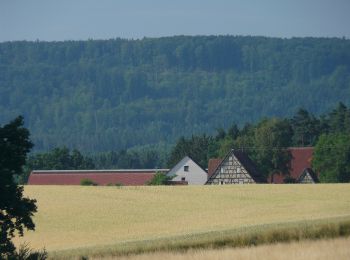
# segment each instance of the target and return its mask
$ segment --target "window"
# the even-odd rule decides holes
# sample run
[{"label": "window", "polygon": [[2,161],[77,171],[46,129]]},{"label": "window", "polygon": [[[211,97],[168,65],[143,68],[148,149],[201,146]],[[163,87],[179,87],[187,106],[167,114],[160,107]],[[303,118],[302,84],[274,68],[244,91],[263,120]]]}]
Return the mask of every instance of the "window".
[{"label": "window", "polygon": [[184,166],[184,171],[187,172],[189,171],[189,166]]},{"label": "window", "polygon": [[181,181],[185,181],[185,177],[183,177],[182,176]]}]

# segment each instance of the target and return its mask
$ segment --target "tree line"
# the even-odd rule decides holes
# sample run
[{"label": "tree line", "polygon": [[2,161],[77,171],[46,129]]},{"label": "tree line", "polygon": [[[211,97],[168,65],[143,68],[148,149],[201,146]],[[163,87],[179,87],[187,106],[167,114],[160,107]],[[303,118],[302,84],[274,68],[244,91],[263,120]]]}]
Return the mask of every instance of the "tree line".
[{"label": "tree line", "polygon": [[[30,155],[27,161],[25,179],[31,170],[50,169],[62,170],[67,169],[126,169],[149,168],[171,168],[185,156],[190,156],[205,169],[210,158],[223,158],[230,149],[238,149],[246,152],[257,165],[260,171],[266,178],[278,173],[288,173],[291,156],[286,148],[291,147],[298,147],[311,146],[315,147],[313,165],[316,171],[321,172],[320,180],[324,182],[350,182],[350,108],[341,103],[330,112],[318,117],[304,109],[299,109],[291,118],[265,118],[254,124],[247,123],[241,128],[234,124],[225,130],[219,127],[214,135],[201,134],[188,137],[180,137],[171,149],[160,148],[157,150],[144,148],[140,149],[113,151],[83,155],[78,149],[70,151],[67,147],[56,148],[49,152]],[[20,182],[26,182],[24,178]]]},{"label": "tree line", "polygon": [[263,117],[291,117],[300,106],[317,116],[324,113],[341,101],[348,104],[350,100],[350,41],[346,39],[330,38],[298,38],[286,39],[259,37],[221,36],[179,36],[159,38],[146,38],[138,40],[113,39],[105,40],[50,42],[0,42],[0,123],[8,122],[19,114],[23,114],[35,144],[34,151],[46,152],[56,147],[66,147],[88,153],[152,146],[156,148],[175,143],[180,136],[188,137],[202,133],[213,135],[217,127],[228,128],[231,121],[236,123],[241,129],[246,122],[255,123]]}]

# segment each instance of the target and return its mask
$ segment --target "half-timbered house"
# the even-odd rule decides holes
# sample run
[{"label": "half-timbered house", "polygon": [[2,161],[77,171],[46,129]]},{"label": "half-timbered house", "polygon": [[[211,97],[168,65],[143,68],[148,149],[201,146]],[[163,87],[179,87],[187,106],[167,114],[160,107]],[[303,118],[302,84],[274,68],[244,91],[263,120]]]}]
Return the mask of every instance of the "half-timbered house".
[{"label": "half-timbered house", "polygon": [[215,170],[211,170],[207,180],[206,184],[211,185],[236,184],[266,183],[266,179],[260,174],[252,160],[248,156],[248,155],[241,151],[231,150],[219,164],[219,160],[213,162],[218,164]]}]

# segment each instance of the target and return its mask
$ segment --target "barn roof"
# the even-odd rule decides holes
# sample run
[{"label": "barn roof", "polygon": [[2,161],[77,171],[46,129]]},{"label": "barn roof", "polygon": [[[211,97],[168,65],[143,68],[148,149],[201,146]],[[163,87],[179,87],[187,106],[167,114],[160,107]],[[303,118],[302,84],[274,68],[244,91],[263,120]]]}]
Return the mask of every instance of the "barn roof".
[{"label": "barn roof", "polygon": [[126,186],[143,185],[147,184],[153,177],[156,172],[160,171],[164,172],[169,169],[138,169],[132,170],[128,169],[126,170],[40,170],[32,171],[29,177],[28,184],[31,185],[80,185],[81,179],[89,179],[98,184],[98,185],[117,184],[121,184]]},{"label": "barn roof", "polygon": [[266,183],[266,179],[258,170],[255,164],[249,157],[247,154],[241,151],[233,151],[233,153],[238,160],[242,165],[248,172],[257,184],[258,183]]},{"label": "barn roof", "polygon": [[[234,155],[240,163],[247,171],[252,178],[256,183],[266,183],[266,178],[262,175],[260,173],[257,169],[256,165],[255,164],[249,157],[245,152],[237,150],[232,149],[218,165],[214,170],[212,174],[208,179],[208,180],[213,177],[218,168],[220,168],[222,164],[226,161],[226,159],[232,155]],[[217,161],[213,161],[212,165],[213,164],[218,162]]]},{"label": "barn roof", "polygon": [[[292,147],[288,148],[289,153],[290,152],[292,157],[290,163],[290,167],[289,176],[297,180],[299,179],[299,178],[302,174],[305,168],[310,168],[311,170],[311,164],[313,152],[313,147]],[[283,183],[284,177],[285,179],[286,174],[277,174],[273,176],[274,182],[275,183]]]},{"label": "barn roof", "polygon": [[220,158],[211,158],[213,159],[209,159],[208,166],[208,179],[212,176],[219,165],[221,163],[222,159]]}]

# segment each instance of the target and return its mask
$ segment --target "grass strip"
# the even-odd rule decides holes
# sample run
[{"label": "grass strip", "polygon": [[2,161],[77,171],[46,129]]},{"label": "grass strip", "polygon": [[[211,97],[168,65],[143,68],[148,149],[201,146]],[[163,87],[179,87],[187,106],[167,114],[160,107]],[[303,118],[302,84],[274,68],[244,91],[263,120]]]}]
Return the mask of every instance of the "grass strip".
[{"label": "grass strip", "polygon": [[49,252],[49,258],[54,259],[79,259],[98,258],[131,255],[165,251],[178,252],[183,252],[192,249],[215,249],[227,247],[242,247],[303,240],[307,239],[311,240],[349,236],[350,234],[350,216],[333,218],[282,223],[276,223],[245,227],[221,231],[214,231],[162,238],[149,240],[133,241],[104,246],[80,248],[67,250]]}]

